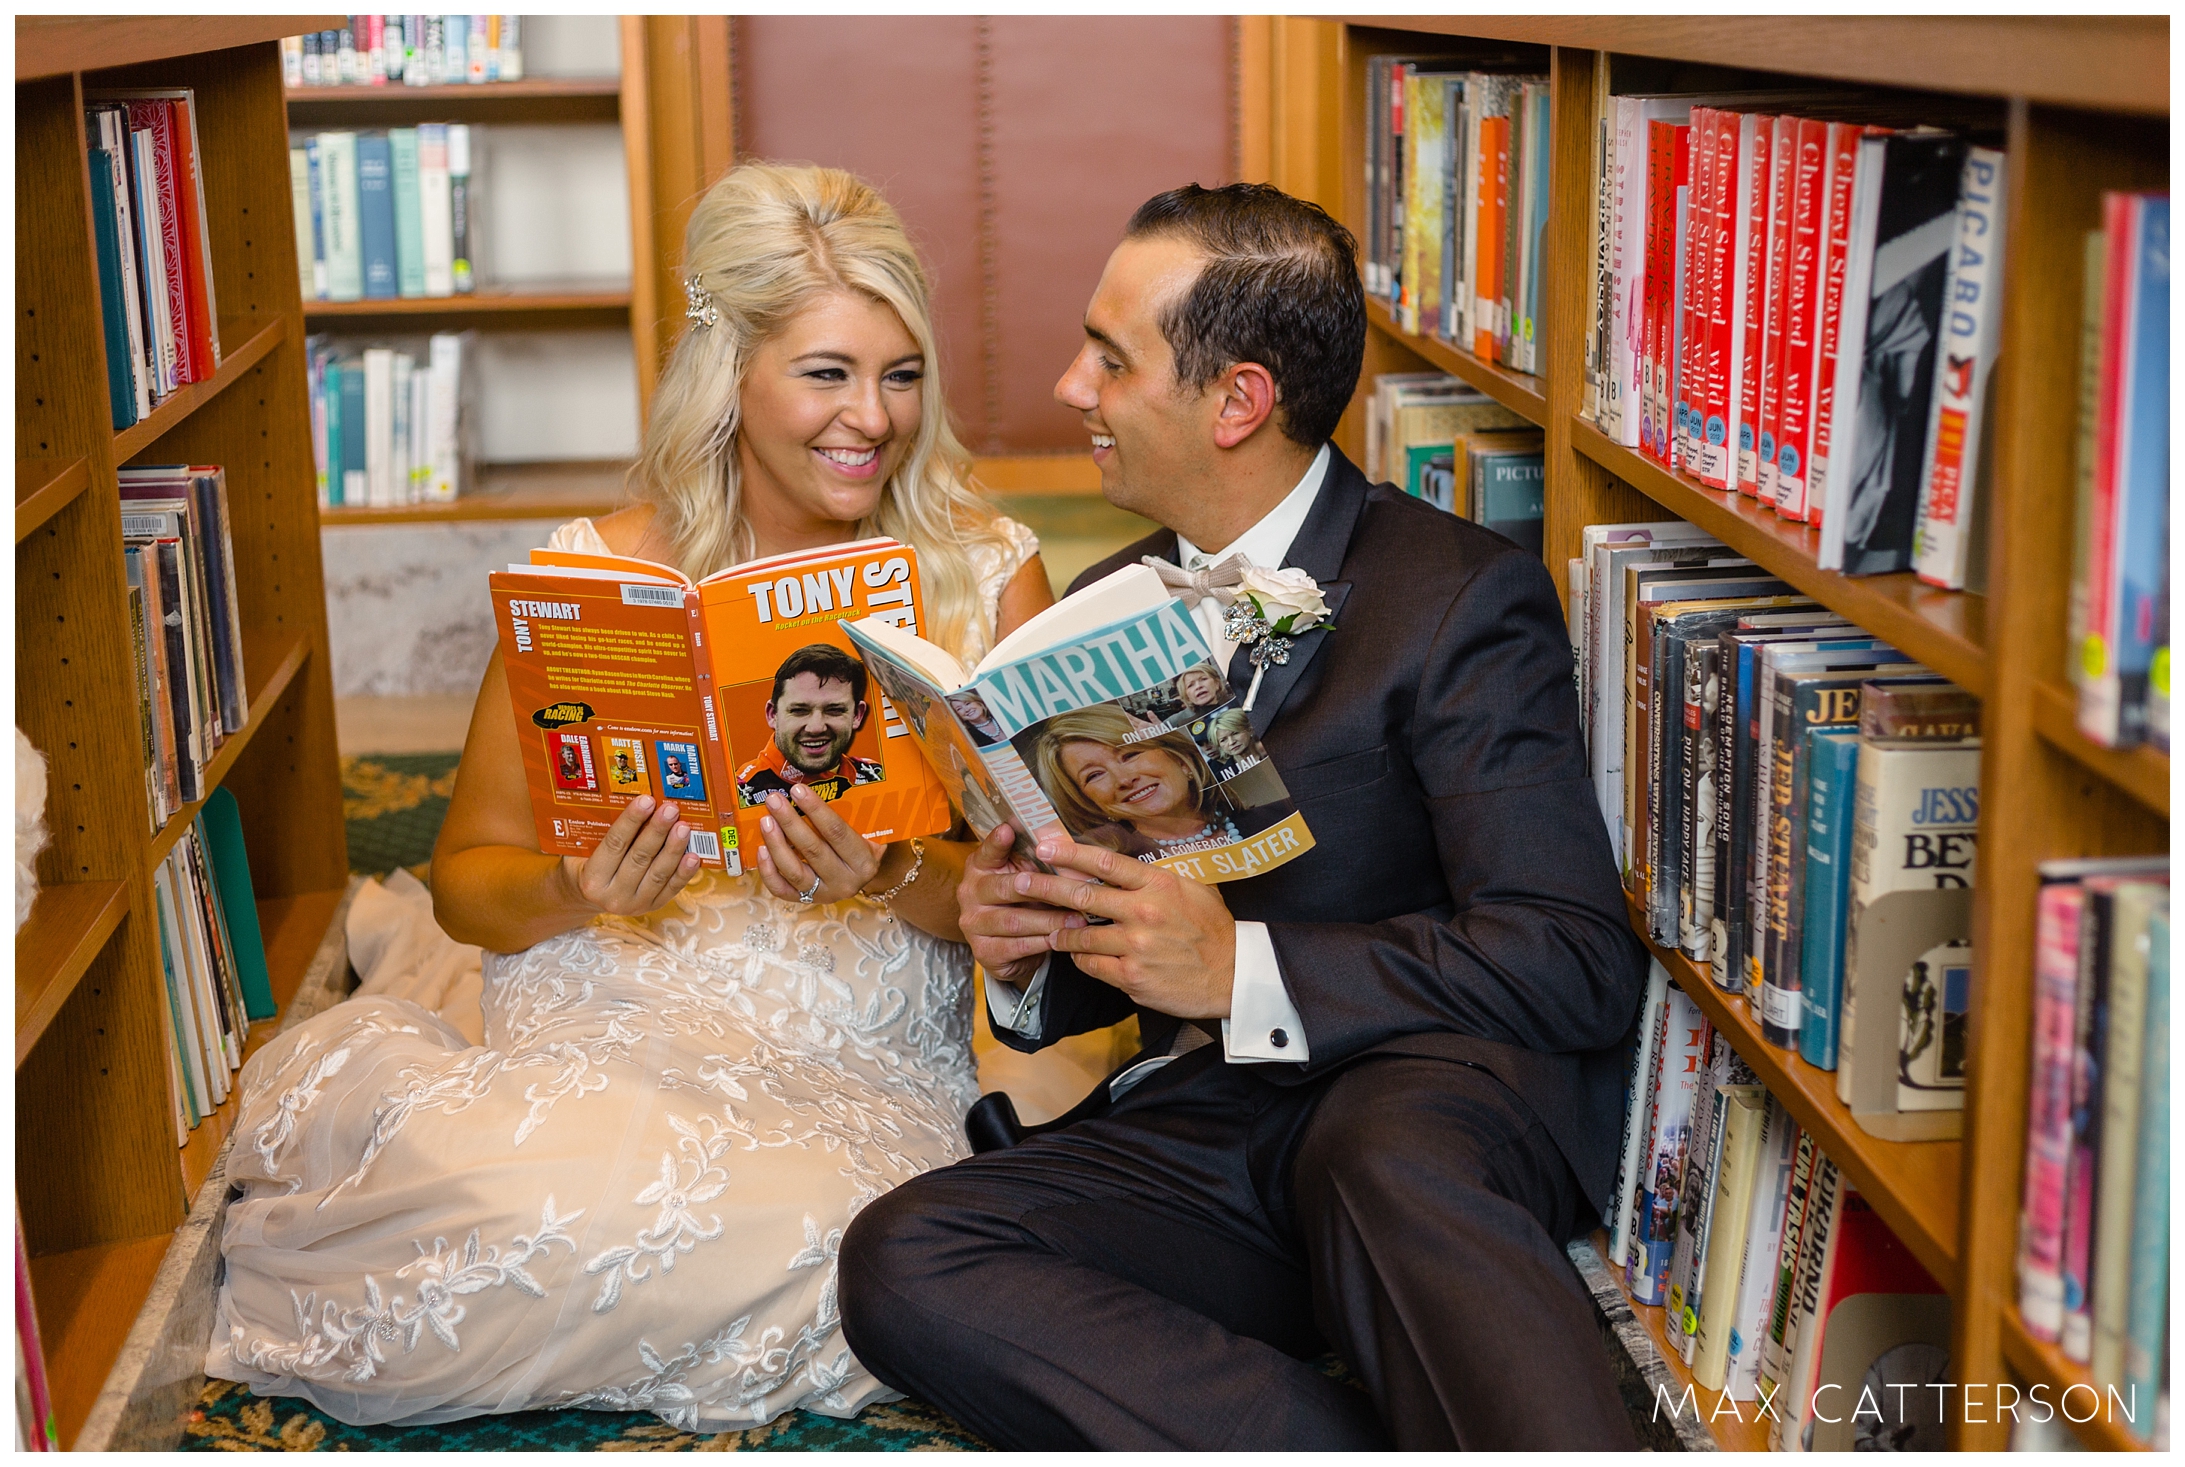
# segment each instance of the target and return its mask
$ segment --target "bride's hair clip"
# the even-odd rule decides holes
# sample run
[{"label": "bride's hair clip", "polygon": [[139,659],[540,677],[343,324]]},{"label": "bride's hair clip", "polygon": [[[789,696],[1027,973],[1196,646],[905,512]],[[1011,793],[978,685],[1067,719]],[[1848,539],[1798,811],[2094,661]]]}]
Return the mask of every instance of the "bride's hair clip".
[{"label": "bride's hair clip", "polygon": [[686,317],[697,324],[709,328],[717,327],[720,323],[720,314],[709,293],[703,286],[701,274],[693,274],[686,278],[685,285],[687,304]]}]

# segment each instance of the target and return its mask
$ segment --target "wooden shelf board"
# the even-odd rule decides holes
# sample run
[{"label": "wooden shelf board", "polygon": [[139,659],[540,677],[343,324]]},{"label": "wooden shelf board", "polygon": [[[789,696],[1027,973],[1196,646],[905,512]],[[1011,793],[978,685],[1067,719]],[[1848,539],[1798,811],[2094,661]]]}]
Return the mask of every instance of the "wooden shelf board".
[{"label": "wooden shelf board", "polygon": [[[303,665],[311,647],[307,635],[300,630],[253,637],[246,633],[244,644],[244,664],[250,714],[244,728],[229,736],[205,768],[204,787],[207,794],[218,787],[250,741],[263,728],[269,712]],[[203,807],[202,799],[182,806],[151,839],[146,864],[154,865],[163,860]]]},{"label": "wooden shelf board", "polygon": [[1605,1230],[1597,1230],[1590,1241],[1605,1270],[1611,1275],[1632,1312],[1646,1330],[1663,1365],[1676,1384],[1680,1403],[1682,1389],[1690,1387],[1699,1422],[1708,1431],[1721,1451],[1767,1452],[1772,1422],[1758,1414],[1758,1401],[1726,1402],[1723,1393],[1702,1386],[1678,1351],[1668,1343],[1666,1308],[1642,1304],[1631,1294],[1624,1269],[1608,1263],[1608,1237]]},{"label": "wooden shelf board", "polygon": [[142,15],[18,17],[15,24],[17,81],[81,70],[116,67],[171,57],[271,41],[345,23],[343,17],[232,15],[212,16]]},{"label": "wooden shelf board", "polygon": [[30,1273],[56,1426],[63,1451],[71,1448],[94,1404],[150,1289],[170,1241],[170,1234],[162,1234],[30,1259]]},{"label": "wooden shelf board", "polygon": [[1957,1295],[1959,1285],[1958,1250],[1962,1145],[1960,1141],[1892,1142],[1867,1135],[1836,1096],[1834,1072],[1818,1070],[1795,1053],[1767,1043],[1746,997],[1724,993],[1686,957],[1656,944],[1647,935],[1642,911],[1627,893],[1633,926],[1654,956],[1799,1123],[1869,1201],[1940,1285]]},{"label": "wooden shelf board", "polygon": [[1089,452],[983,456],[974,460],[973,473],[980,486],[991,495],[1084,496],[1098,497],[1102,494],[1100,473]]},{"label": "wooden shelf board", "polygon": [[232,344],[241,331],[241,321],[222,322],[221,339],[224,345],[221,364],[212,378],[182,387],[155,408],[149,416],[114,435],[114,456],[117,464],[125,464],[235,382],[281,343],[285,334],[285,319],[276,316],[238,346]]},{"label": "wooden shelf board", "polygon": [[623,460],[582,460],[477,465],[475,490],[452,501],[379,507],[347,506],[322,507],[319,512],[322,527],[388,524],[423,524],[486,520],[599,518],[629,503],[624,487],[630,464]]},{"label": "wooden shelf board", "polygon": [[[2084,1386],[2101,1404],[2090,1421],[2069,1423],[2088,1449],[2108,1451],[2151,1451],[2151,1442],[2140,1440],[2125,1424],[2109,1419],[2109,1400],[2095,1382],[2086,1366],[2065,1356],[2057,1344],[2036,1340],[2027,1332],[2017,1309],[2006,1305],[2000,1312],[2002,1352],[2030,1383],[2046,1383],[2057,1395],[2049,1404],[2060,1412],[2061,1394],[2075,1386]],[[2150,1419],[2156,1404],[2152,1400],[2134,1404],[2144,1419]],[[2072,1401],[2083,1409],[2086,1399],[2073,1392]]]},{"label": "wooden shelf board", "polygon": [[290,122],[295,125],[399,125],[407,121],[614,121],[619,116],[621,83],[618,77],[597,78],[541,78],[512,82],[410,86],[405,84],[314,86],[289,89],[284,93]]},{"label": "wooden shelf board", "polygon": [[1819,528],[1781,518],[1749,497],[1707,489],[1606,438],[1591,423],[1572,421],[1573,447],[1671,512],[1720,539],[1726,545],[1980,698],[1989,696],[1990,678],[1985,638],[1986,597],[1929,586],[1910,573],[1856,577],[1818,568]]},{"label": "wooden shelf board", "polygon": [[2168,17],[1952,16],[1866,16],[1847,24],[1847,17],[1826,15],[1485,17],[1481,16],[1351,16],[1354,25],[1656,56],[1785,74],[1835,78],[1861,84],[2003,96],[2084,108],[2161,114],[2169,109]]},{"label": "wooden shelf board", "polygon": [[1539,378],[1488,362],[1439,338],[1402,331],[1384,301],[1369,297],[1367,302],[1368,324],[1449,374],[1458,377],[1537,426],[1545,426],[1548,414],[1544,382]]},{"label": "wooden shelf board", "polygon": [[362,322],[416,324],[418,330],[438,320],[475,319],[506,326],[528,317],[553,326],[584,324],[588,317],[610,318],[604,324],[625,326],[632,295],[627,282],[606,283],[573,281],[538,285],[485,287],[470,293],[437,297],[379,298],[350,301],[305,300],[305,319],[314,325],[346,326]]},{"label": "wooden shelf board", "polygon": [[91,881],[50,885],[39,890],[28,920],[16,934],[17,960],[15,985],[16,1064],[19,1069],[130,908],[127,885],[119,881]]},{"label": "wooden shelf board", "polygon": [[2032,708],[2034,727],[2042,739],[2164,818],[2170,815],[2169,757],[2149,747],[2112,749],[2099,745],[2081,733],[2077,725],[2077,702],[2074,693],[2060,685],[2045,683],[2037,685]]},{"label": "wooden shelf board", "polygon": [[[345,893],[337,890],[284,898],[270,898],[257,903],[272,993],[280,1011],[275,1017],[250,1024],[241,1056],[245,1063],[274,1036],[302,977],[316,952]],[[193,1129],[180,1154],[184,1197],[196,1197],[231,1130],[239,1103],[239,1091],[231,1088],[227,1099]],[[232,1088],[237,1075],[229,1076]]]},{"label": "wooden shelf board", "polygon": [[89,483],[89,460],[79,457],[67,462],[33,459],[18,460],[16,538],[19,544],[49,519],[85,491]]}]

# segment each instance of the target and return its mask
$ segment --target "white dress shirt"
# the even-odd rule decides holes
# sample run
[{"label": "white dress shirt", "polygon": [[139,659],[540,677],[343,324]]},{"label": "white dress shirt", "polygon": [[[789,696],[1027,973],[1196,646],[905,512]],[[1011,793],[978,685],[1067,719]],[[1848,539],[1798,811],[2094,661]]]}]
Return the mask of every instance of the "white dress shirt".
[{"label": "white dress shirt", "polygon": [[[1309,1047],[1301,1016],[1287,993],[1265,923],[1238,920],[1230,1017],[1220,1021],[1225,1059],[1231,1063],[1308,1063]],[[1330,448],[1324,444],[1294,489],[1264,517],[1224,548],[1204,552],[1179,533],[1177,563],[1187,569],[1237,556],[1256,568],[1279,568],[1321,490],[1330,460]],[[994,1021],[1026,1036],[1037,1035],[1047,970],[1044,964],[1022,989],[987,976],[986,994]],[[1226,668],[1236,644],[1223,634],[1223,605],[1210,595],[1191,609],[1219,664]],[[1171,1055],[1151,1057],[1115,1079],[1110,1092],[1117,1096],[1152,1070],[1194,1047],[1197,1030],[1186,1024]]]}]

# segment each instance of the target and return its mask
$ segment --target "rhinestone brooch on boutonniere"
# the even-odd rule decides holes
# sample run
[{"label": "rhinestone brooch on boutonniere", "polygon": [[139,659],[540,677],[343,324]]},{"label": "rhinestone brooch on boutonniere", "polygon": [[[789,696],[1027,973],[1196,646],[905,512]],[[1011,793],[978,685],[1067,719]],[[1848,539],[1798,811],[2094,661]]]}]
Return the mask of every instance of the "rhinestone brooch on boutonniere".
[{"label": "rhinestone brooch on boutonniere", "polygon": [[1287,665],[1296,637],[1316,628],[1335,629],[1318,584],[1311,576],[1297,569],[1267,570],[1248,567],[1243,570],[1234,601],[1224,614],[1223,632],[1230,640],[1247,647],[1256,672],[1241,708],[1251,712],[1268,664]]}]

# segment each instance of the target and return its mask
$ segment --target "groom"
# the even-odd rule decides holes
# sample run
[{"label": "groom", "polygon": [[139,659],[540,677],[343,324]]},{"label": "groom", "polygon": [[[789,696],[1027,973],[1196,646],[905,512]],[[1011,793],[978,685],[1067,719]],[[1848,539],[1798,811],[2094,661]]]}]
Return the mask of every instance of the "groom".
[{"label": "groom", "polygon": [[[1086,572],[1081,584],[1150,553],[1175,562],[1291,567],[1317,579],[1333,618],[1267,670],[1251,717],[1318,845],[1275,871],[1215,888],[1067,839],[1041,849],[1057,876],[1016,871],[1002,838],[971,859],[959,897],[998,1038],[1026,1051],[1139,1013],[1146,1048],[1064,1126],[909,1181],[860,1212],[840,1249],[845,1337],[874,1374],[1008,1448],[1633,1448],[1588,1299],[1561,1246],[1595,1226],[1613,1178],[1623,1099],[1623,1052],[1644,981],[1579,738],[1566,632],[1547,568],[1499,536],[1367,479],[1327,442],[1357,383],[1366,323],[1353,239],[1321,210],[1262,185],[1173,189],[1138,210],[1086,310],[1086,344],[1056,389],[1090,429],[1107,499],[1169,527]],[[1357,1374],[1364,1392],[1309,1363],[1331,1349]],[[1221,604],[1209,595],[1193,609],[1218,638]],[[1232,686],[1251,682],[1249,652],[1229,660]]]}]

